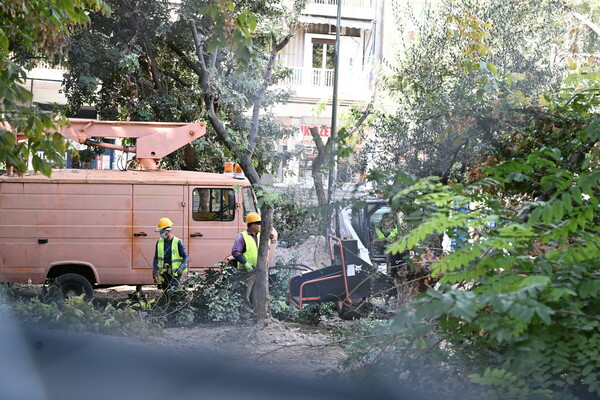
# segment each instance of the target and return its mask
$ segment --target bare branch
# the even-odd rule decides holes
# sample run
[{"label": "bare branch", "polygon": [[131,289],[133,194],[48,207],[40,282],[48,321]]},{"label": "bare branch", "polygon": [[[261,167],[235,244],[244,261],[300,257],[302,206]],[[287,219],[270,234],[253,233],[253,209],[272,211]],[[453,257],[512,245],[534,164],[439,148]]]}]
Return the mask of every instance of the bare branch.
[{"label": "bare branch", "polygon": [[370,102],[362,113],[362,114],[358,121],[347,131],[348,135],[352,135],[354,132],[360,128],[366,119],[371,113],[373,106],[374,99],[372,98]]},{"label": "bare branch", "polygon": [[182,80],[181,78],[169,71],[161,69],[161,73],[169,77],[174,80],[181,85],[185,87],[189,87],[192,85]]},{"label": "bare branch", "polygon": [[572,315],[581,317],[593,320],[600,321],[600,317],[595,316],[582,313],[579,313],[567,310],[555,310],[556,313],[559,313]]},{"label": "bare branch", "polygon": [[268,63],[263,74],[263,81],[261,87],[258,92],[257,92],[253,102],[253,108],[249,140],[248,154],[252,155],[256,147],[258,136],[258,125],[261,105],[266,91],[268,87],[272,74],[277,55],[287,44],[292,39],[292,34],[289,34],[274,45],[271,51]]},{"label": "bare branch", "polygon": [[590,28],[591,29],[598,35],[600,36],[600,27],[584,16],[572,10],[571,11],[574,17],[575,17]]}]

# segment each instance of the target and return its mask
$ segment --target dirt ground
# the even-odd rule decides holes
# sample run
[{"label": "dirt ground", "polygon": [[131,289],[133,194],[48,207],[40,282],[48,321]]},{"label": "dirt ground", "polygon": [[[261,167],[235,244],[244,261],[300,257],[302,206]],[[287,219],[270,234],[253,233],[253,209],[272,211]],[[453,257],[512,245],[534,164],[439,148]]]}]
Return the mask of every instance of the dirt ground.
[{"label": "dirt ground", "polygon": [[[107,340],[123,342],[186,354],[194,352],[246,362],[261,368],[287,374],[298,375],[309,378],[316,377],[329,370],[338,370],[341,362],[345,359],[346,353],[336,344],[337,338],[335,333],[353,322],[341,320],[337,315],[333,317],[323,317],[317,326],[272,320],[268,325],[219,323],[204,323],[191,327],[179,327],[165,328],[162,336],[152,337],[145,340],[113,336]],[[95,297],[101,301],[108,299],[114,301],[132,292],[132,286],[99,290]]]},{"label": "dirt ground", "polygon": [[[109,336],[102,339],[111,342],[147,346],[172,352],[208,354],[229,359],[240,359],[253,365],[278,372],[311,378],[321,375],[327,370],[339,370],[339,364],[345,357],[345,353],[340,347],[335,345],[336,337],[333,333],[352,322],[340,320],[337,316],[328,318],[323,317],[317,326],[285,322],[273,320],[267,326],[217,323],[205,323],[192,327],[165,328],[162,336],[154,337],[144,340],[133,337]],[[330,265],[324,239],[320,237],[311,237],[301,244],[292,249],[279,248],[275,257],[284,264],[295,263],[307,265],[312,268]],[[135,288],[131,286],[121,286],[112,288],[95,290],[95,302],[102,304],[110,302],[114,304],[134,293]],[[21,295],[37,296],[40,287],[32,285],[23,285],[20,289]],[[143,290],[149,296],[154,297],[156,289],[146,285]]]},{"label": "dirt ground", "polygon": [[[187,352],[192,351],[206,352],[232,358],[239,358],[271,370],[293,374],[300,374],[307,377],[314,377],[328,370],[337,370],[341,361],[345,359],[345,353],[340,347],[335,345],[336,339],[334,332],[351,323],[335,317],[323,318],[317,327],[274,320],[266,326],[233,324],[207,323],[192,328],[166,328],[163,336],[149,339],[150,344],[168,348],[175,351]],[[277,248],[274,259],[284,264],[302,264],[314,269],[330,265],[330,260],[324,237],[311,236],[303,243],[293,248]],[[118,298],[120,291],[130,292],[131,287],[98,290],[97,297]]]},{"label": "dirt ground", "polygon": [[[205,354],[231,360],[239,360],[271,371],[310,378],[318,377],[328,370],[338,370],[340,362],[345,359],[345,353],[336,343],[336,332],[352,323],[336,317],[323,317],[317,326],[272,320],[267,326],[261,326],[256,324],[204,323],[191,327],[166,327],[161,336],[152,336],[146,339],[131,337],[102,335],[102,341],[149,347],[158,351],[163,350],[170,353],[188,354],[192,353]],[[136,289],[131,286],[121,286],[113,288],[96,290],[94,301],[101,304],[110,302],[114,304],[127,299]],[[15,289],[23,296],[35,297],[40,288],[34,285],[24,285]],[[144,293],[150,297],[158,295],[152,287],[144,287]]]},{"label": "dirt ground", "polygon": [[344,359],[345,354],[339,347],[330,345],[334,340],[329,329],[325,327],[312,327],[275,321],[266,327],[254,326],[207,324],[192,328],[171,328],[166,330],[163,336],[155,340],[155,343],[172,346],[182,351],[188,351],[192,349],[196,351],[208,352],[226,357],[239,358],[261,367],[294,375],[300,375],[310,377],[316,376],[324,370],[336,370],[339,366],[339,362]]}]

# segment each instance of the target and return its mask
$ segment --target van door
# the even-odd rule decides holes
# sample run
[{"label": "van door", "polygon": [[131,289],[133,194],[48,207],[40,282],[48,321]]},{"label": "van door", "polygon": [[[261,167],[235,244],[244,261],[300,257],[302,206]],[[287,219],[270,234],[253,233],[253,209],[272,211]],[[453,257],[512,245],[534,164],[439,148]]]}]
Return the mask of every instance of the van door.
[{"label": "van door", "polygon": [[231,253],[231,249],[236,236],[241,230],[240,217],[237,203],[240,199],[236,198],[236,193],[232,187],[211,187],[189,186],[189,212],[188,216],[189,234],[186,243],[190,259],[189,266],[195,270],[211,267],[225,259]]},{"label": "van door", "polygon": [[[132,264],[135,269],[151,269],[155,250],[155,246],[159,236],[155,231],[159,218],[168,217],[173,221],[173,234],[183,240],[187,244],[186,236],[187,232],[184,224],[186,185],[163,185],[134,185],[133,194],[133,230],[132,234],[133,245]],[[149,271],[148,276],[152,282],[152,276]]]}]

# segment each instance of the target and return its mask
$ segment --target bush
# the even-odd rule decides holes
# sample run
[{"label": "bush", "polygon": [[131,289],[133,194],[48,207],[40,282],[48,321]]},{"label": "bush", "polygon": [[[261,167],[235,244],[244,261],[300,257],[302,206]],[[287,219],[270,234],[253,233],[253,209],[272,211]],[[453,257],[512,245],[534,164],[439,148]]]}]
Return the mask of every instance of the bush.
[{"label": "bush", "polygon": [[45,303],[36,298],[25,300],[14,300],[13,308],[26,324],[51,328],[61,328],[71,332],[94,332],[106,334],[119,334],[127,336],[139,336],[143,338],[161,334],[163,326],[160,321],[147,318],[149,308],[137,302],[127,302],[118,307],[109,304],[102,308],[98,308],[90,302],[84,301],[81,296],[65,300],[61,305],[55,302]]},{"label": "bush", "polygon": [[208,269],[203,275],[197,274],[191,274],[186,282],[185,287],[191,289],[191,300],[189,304],[189,311],[193,312],[195,321],[211,321],[215,322],[238,321],[240,317],[239,310],[241,305],[240,286],[236,267],[229,263],[221,263],[220,269]]}]

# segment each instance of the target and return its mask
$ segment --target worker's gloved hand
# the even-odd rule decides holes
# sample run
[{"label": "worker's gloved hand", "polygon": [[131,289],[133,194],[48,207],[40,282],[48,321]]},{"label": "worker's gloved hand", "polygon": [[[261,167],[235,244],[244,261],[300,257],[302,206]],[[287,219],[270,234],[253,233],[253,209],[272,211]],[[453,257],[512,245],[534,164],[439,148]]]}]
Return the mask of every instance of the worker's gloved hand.
[{"label": "worker's gloved hand", "polygon": [[254,267],[251,263],[247,262],[248,263],[244,264],[244,268],[245,268],[247,272],[252,272],[254,271]]},{"label": "worker's gloved hand", "polygon": [[183,265],[179,267],[176,271],[176,276],[181,276],[183,273],[185,269],[185,266]]},{"label": "worker's gloved hand", "polygon": [[160,284],[162,280],[162,279],[159,274],[158,276],[157,274],[155,275],[153,275],[154,282],[158,284]]}]

